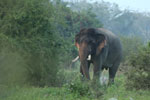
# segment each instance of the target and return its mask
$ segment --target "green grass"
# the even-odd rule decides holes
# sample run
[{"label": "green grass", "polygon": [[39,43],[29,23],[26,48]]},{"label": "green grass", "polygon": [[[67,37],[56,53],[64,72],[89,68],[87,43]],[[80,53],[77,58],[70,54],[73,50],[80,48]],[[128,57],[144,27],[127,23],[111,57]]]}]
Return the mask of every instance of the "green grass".
[{"label": "green grass", "polygon": [[[104,94],[98,97],[97,98],[97,93],[100,93],[93,90],[90,90],[90,92],[91,94],[84,95],[82,96],[77,93],[71,92],[69,91],[69,87],[65,86],[59,88],[57,87],[46,87],[42,88],[36,87],[15,87],[11,88],[2,86],[0,86],[0,100],[108,100],[113,97],[118,99],[119,100],[131,100],[131,98],[134,100],[150,100],[150,91],[146,90],[131,90],[133,91],[126,90],[125,86],[124,85],[125,81],[125,77],[122,75],[116,77],[116,81],[114,85],[107,87],[108,86],[103,86],[99,87],[97,91],[100,91]],[[80,85],[79,83],[77,86]]]},{"label": "green grass", "polygon": [[132,90],[132,91],[130,90],[126,90],[125,86],[124,82],[125,84],[125,77],[123,76],[118,77],[116,79],[116,83],[113,85],[107,88],[106,88],[104,96],[103,94],[103,99],[105,100],[109,100],[107,99],[114,97],[118,99],[119,100],[133,100],[131,99],[136,100],[150,100],[150,91],[146,90],[145,91],[143,90]]},{"label": "green grass", "polygon": [[27,87],[25,88],[15,87],[17,88],[12,88],[7,90],[7,93],[9,94],[5,94],[1,95],[0,100],[74,100],[78,99],[80,100],[80,99],[84,100],[88,100],[88,98],[86,97],[78,97],[77,95],[73,94],[67,92],[65,88],[51,88],[47,87],[43,88],[32,87],[28,88]]}]

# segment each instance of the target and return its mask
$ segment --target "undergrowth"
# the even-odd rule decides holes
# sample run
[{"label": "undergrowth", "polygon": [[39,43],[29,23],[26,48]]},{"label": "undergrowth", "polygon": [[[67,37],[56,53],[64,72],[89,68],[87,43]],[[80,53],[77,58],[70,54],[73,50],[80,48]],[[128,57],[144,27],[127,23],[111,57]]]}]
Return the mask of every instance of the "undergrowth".
[{"label": "undergrowth", "polygon": [[87,84],[86,82],[84,83],[77,78],[72,81],[72,82],[65,85],[61,87],[46,87],[42,88],[36,87],[17,87],[9,88],[11,87],[0,86],[0,100],[108,100],[112,98],[116,98],[118,100],[150,100],[150,91],[146,90],[126,90],[125,85],[126,78],[124,75],[120,75],[116,77],[115,84],[110,86],[104,85],[99,87],[98,86],[96,90],[92,88],[92,87],[89,81]]}]

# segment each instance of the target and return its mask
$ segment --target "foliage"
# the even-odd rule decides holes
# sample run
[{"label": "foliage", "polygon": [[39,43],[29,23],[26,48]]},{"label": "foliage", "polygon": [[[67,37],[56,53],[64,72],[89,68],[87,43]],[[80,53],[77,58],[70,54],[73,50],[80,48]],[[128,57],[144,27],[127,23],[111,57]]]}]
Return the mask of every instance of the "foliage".
[{"label": "foliage", "polygon": [[0,86],[0,100],[56,100],[54,99],[61,100],[108,100],[112,98],[115,98],[119,100],[139,100],[149,100],[150,98],[150,92],[146,90],[147,91],[141,90],[134,90],[130,91],[125,89],[124,84],[125,80],[125,76],[120,75],[122,76],[116,76],[116,83],[113,85],[106,88],[101,88],[99,89],[104,91],[104,94],[102,96],[98,97],[89,97],[93,94],[85,95],[81,95],[83,96],[77,95],[75,94],[77,93],[70,92],[66,89],[68,89],[68,87],[46,87],[42,88],[36,87],[11,87],[13,88],[8,87],[4,87]]},{"label": "foliage", "polygon": [[150,64],[150,44],[147,44],[149,45],[139,48],[139,49],[137,53],[133,53],[130,57],[129,59],[131,68],[129,70],[127,78],[128,79],[127,83],[127,87],[130,89],[134,88],[139,89],[150,89],[150,66],[149,68]]},{"label": "foliage", "polygon": [[[12,76],[20,76],[20,79],[24,79],[26,80],[22,83],[41,86],[48,85],[53,85],[51,86],[57,85],[56,79],[56,75],[58,71],[58,67],[57,65],[59,60],[58,57],[59,53],[58,44],[58,40],[55,40],[60,38],[52,30],[54,29],[52,25],[53,23],[53,19],[54,17],[52,4],[47,0],[16,0],[12,2],[11,0],[1,0],[0,5],[5,5],[2,10],[0,14],[0,25],[1,41],[0,45],[2,45],[0,50],[1,54],[5,58],[1,59],[5,61],[5,62],[1,62],[6,66],[0,66],[0,69],[5,69],[5,73],[1,73],[0,80],[8,78],[8,83],[13,84],[9,82],[9,80],[12,80]],[[5,63],[6,62],[10,62],[8,61],[12,60],[9,64],[5,65]],[[22,75],[19,74],[22,73],[22,70],[26,72]],[[9,77],[5,74],[7,74],[10,73]],[[4,54],[2,51],[5,51]],[[8,52],[10,53],[5,53]],[[15,81],[14,83],[15,86]]]},{"label": "foliage", "polygon": [[[61,86],[67,79],[60,81],[61,76],[58,72],[61,67],[61,71],[65,67],[69,67],[70,63],[71,63],[71,59],[77,55],[77,51],[74,45],[74,36],[81,28],[86,27],[101,27],[102,25],[96,18],[96,16],[89,10],[79,12],[75,12],[70,9],[67,5],[68,4],[59,0],[52,1],[46,0],[1,0],[0,5],[0,44],[1,48],[0,49],[0,56],[2,57],[1,61],[0,72],[0,84],[11,84],[15,85],[20,84],[28,84],[36,86]],[[6,62],[11,62],[7,65]],[[18,76],[15,80],[15,76]],[[10,75],[5,75],[8,74]]]},{"label": "foliage", "polygon": [[121,43],[122,41],[123,53],[123,61],[127,61],[128,57],[129,56],[133,53],[135,53],[139,50],[137,49],[143,45],[142,39],[136,36],[129,36],[131,37],[127,36],[129,37],[121,35],[120,37]]},{"label": "foliage", "polygon": [[[2,0],[1,2],[2,4],[0,5],[3,5],[8,6],[5,12],[2,12],[3,16],[2,18],[1,16],[1,33],[3,33],[9,35],[13,37],[19,36],[28,37],[32,37],[38,35],[36,34],[44,35],[48,34],[52,34],[51,30],[52,30],[51,22],[52,20],[52,7],[48,1],[49,0],[25,0],[27,1],[20,0],[16,0],[13,2],[10,1],[12,0],[6,0],[8,1]],[[8,4],[12,4],[13,5],[12,7]]]},{"label": "foliage", "polygon": [[80,81],[81,80],[78,79],[74,80],[70,83],[66,85],[67,88],[69,92],[74,94],[78,96],[86,96],[90,95],[90,88],[88,84]]},{"label": "foliage", "polygon": [[87,0],[82,0],[75,2],[71,2],[70,4],[72,9],[76,11],[84,10],[89,9],[91,9],[92,13],[94,13],[95,14],[97,19],[101,22],[102,22],[104,27],[112,31],[113,33],[118,34],[124,35],[127,36],[133,36],[131,35],[139,36],[145,41],[147,42],[150,38],[149,32],[150,34],[150,28],[148,27],[150,23],[150,13],[134,11],[130,11],[129,9],[121,10],[118,5],[114,3],[106,2],[102,0],[91,3],[87,2],[84,2]]},{"label": "foliage", "polygon": [[[79,68],[71,69],[73,68],[68,68],[67,70],[65,69],[60,69],[57,74],[57,79],[59,83],[58,86],[61,86],[68,83],[69,83],[73,82],[71,81],[75,79],[80,75]],[[76,67],[77,67],[77,66],[76,65]]]},{"label": "foliage", "polygon": [[14,86],[13,85],[19,84],[19,85],[24,83],[25,82],[27,78],[26,73],[26,67],[27,67],[25,63],[25,61],[21,54],[17,52],[17,51],[14,46],[14,45],[16,42],[15,40],[8,37],[2,34],[0,34],[0,48],[1,46],[0,53],[0,84],[10,85]]}]

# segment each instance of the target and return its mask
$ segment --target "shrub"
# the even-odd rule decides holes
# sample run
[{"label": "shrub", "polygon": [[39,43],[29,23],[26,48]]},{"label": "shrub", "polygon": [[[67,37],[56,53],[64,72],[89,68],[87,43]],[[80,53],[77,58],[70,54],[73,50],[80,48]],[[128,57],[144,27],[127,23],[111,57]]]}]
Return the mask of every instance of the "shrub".
[{"label": "shrub", "polygon": [[121,42],[122,42],[123,52],[123,61],[125,61],[129,58],[127,57],[130,56],[133,52],[137,52],[138,47],[142,45],[143,44],[141,39],[139,37],[133,36],[132,37],[120,36]]},{"label": "shrub", "polygon": [[127,88],[134,89],[132,88],[139,89],[150,89],[150,42],[148,45],[143,47],[139,48],[137,53],[134,53],[129,57],[130,61],[129,59],[130,66],[133,66],[128,70],[127,77]]},{"label": "shrub", "polygon": [[78,79],[74,79],[73,81],[66,85],[67,88],[69,92],[74,94],[78,96],[87,96],[91,94],[90,91],[91,93],[89,86],[90,85],[86,83],[81,81],[79,77]]},{"label": "shrub", "polygon": [[60,69],[57,74],[57,79],[59,84],[57,85],[59,86],[63,86],[61,85],[67,84],[72,82],[72,80],[74,80],[80,75],[79,68],[76,66],[75,65],[76,69],[70,69],[72,68],[68,69]]},{"label": "shrub", "polygon": [[[15,81],[16,80],[18,81],[23,79],[26,78],[26,82],[22,82],[22,83],[35,85],[36,86],[42,86],[46,85],[51,86],[56,86],[57,82],[56,75],[58,71],[59,58],[58,57],[59,53],[61,50],[58,46],[58,40],[62,40],[58,37],[54,31],[54,16],[53,7],[50,1],[48,0],[14,0],[12,3],[12,0],[1,0],[0,5],[4,5],[6,5],[1,7],[2,9],[0,12],[0,47],[1,45],[0,52],[0,56],[3,57],[1,62],[0,71],[0,81],[2,82],[4,78],[8,83],[13,83],[8,81],[12,79],[12,77],[18,76],[14,80],[14,85],[17,85]],[[4,68],[6,72],[1,72]],[[24,71],[25,69],[25,74],[22,70]],[[21,74],[24,73],[23,75]]]},{"label": "shrub", "polygon": [[16,48],[15,44],[16,42],[15,40],[6,36],[2,34],[0,34],[0,48],[1,46],[0,51],[0,84],[3,85],[21,85],[26,82],[27,78],[26,72],[27,72],[26,68],[27,66],[25,62],[26,62],[26,61],[22,55],[20,54]]}]

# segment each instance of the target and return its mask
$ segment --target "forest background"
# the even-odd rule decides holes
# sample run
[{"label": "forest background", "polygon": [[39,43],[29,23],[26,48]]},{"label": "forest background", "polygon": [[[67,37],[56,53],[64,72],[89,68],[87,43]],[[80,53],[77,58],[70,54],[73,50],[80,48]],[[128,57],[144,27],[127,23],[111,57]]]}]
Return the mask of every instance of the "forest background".
[{"label": "forest background", "polygon": [[[123,46],[124,57],[120,69],[120,73],[124,77],[118,80],[123,82],[123,88],[125,82],[127,88],[140,89],[150,89],[150,67],[149,69],[150,61],[148,60],[150,57],[149,49],[150,51],[150,46],[148,43],[150,39],[150,13],[146,12],[131,11],[127,9],[121,11],[117,4],[114,4],[107,2],[102,1],[98,2],[90,3],[85,0],[81,0],[66,2],[62,0],[0,0],[0,89],[1,87],[0,94],[1,98],[7,98],[7,99],[11,96],[17,100],[18,94],[17,94],[20,87],[49,87],[61,87],[65,88],[66,84],[68,84],[66,88],[73,89],[73,91],[77,91],[77,94],[83,91],[86,91],[86,86],[71,80],[76,80],[79,74],[79,62],[72,65],[72,61],[78,54],[77,50],[74,45],[74,38],[77,33],[83,28],[93,27],[96,28],[104,27],[119,36],[122,42]],[[91,98],[97,98],[97,94],[92,93],[95,95]],[[16,93],[17,97],[13,97],[13,93]],[[73,82],[74,84],[75,88],[71,87]],[[11,93],[10,91],[8,94],[8,90],[11,88]],[[114,91],[111,87],[109,91]],[[71,97],[74,98],[74,97],[71,93]],[[140,79],[140,81],[136,79]],[[16,92],[12,92],[15,90]],[[43,88],[48,89],[50,88]]]}]

